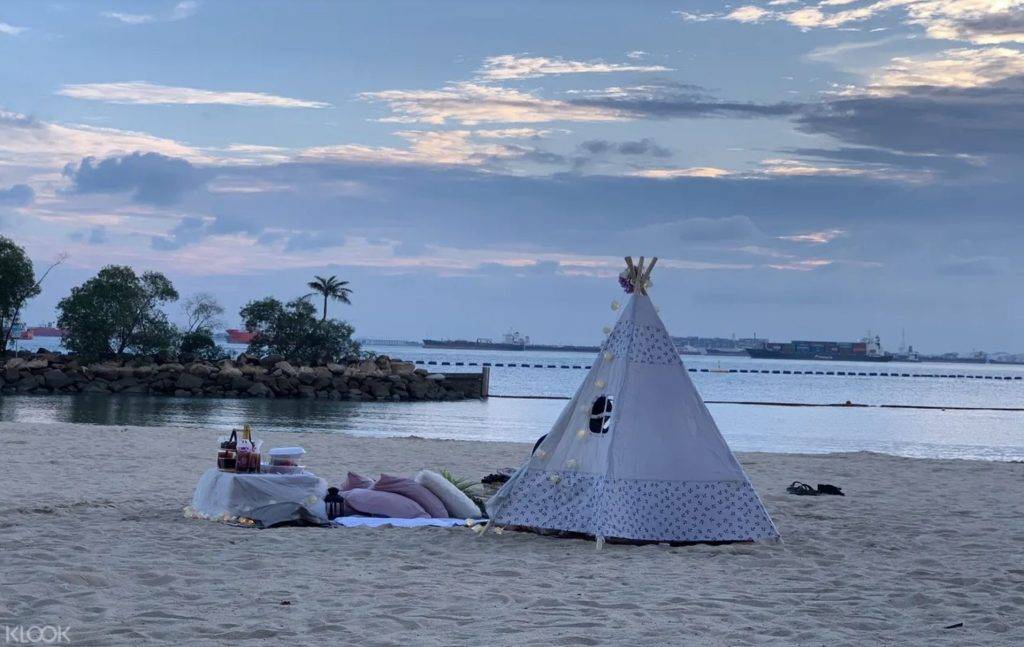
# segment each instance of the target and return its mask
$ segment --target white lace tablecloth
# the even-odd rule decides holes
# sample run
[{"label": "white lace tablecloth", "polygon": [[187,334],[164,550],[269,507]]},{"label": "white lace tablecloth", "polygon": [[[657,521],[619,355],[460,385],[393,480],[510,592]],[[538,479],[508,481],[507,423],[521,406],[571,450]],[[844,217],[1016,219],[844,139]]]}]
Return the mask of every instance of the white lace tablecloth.
[{"label": "white lace tablecloth", "polygon": [[211,518],[238,517],[252,519],[266,528],[287,521],[301,520],[327,522],[325,506],[323,499],[327,490],[327,481],[309,472],[294,474],[240,474],[212,468],[204,473],[196,487],[191,506],[197,515]]}]

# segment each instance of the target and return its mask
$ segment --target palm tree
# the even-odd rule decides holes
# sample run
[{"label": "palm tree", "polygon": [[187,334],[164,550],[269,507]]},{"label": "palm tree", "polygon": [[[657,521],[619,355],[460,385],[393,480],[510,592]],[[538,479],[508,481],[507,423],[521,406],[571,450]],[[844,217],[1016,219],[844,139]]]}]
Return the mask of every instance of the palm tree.
[{"label": "palm tree", "polygon": [[349,296],[353,291],[347,287],[349,281],[339,281],[336,276],[324,277],[317,275],[314,280],[307,284],[309,288],[322,295],[324,300],[322,321],[325,321],[327,317],[327,307],[329,299],[334,299],[346,304],[351,304]]}]

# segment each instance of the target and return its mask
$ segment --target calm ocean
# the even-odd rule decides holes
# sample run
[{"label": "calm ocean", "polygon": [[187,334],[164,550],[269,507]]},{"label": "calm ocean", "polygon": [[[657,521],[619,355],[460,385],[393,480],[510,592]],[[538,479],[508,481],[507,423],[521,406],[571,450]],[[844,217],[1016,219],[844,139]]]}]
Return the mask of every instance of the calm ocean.
[{"label": "calm ocean", "polygon": [[[549,430],[566,401],[492,398],[487,400],[447,403],[352,403],[317,401],[188,399],[139,397],[42,396],[0,398],[0,420],[154,426],[159,425],[226,428],[247,422],[262,430],[340,432],[372,436],[415,436],[456,439],[532,441]],[[708,404],[724,436],[735,450],[781,452],[876,451],[910,456],[1007,460],[1024,460],[1024,411],[803,407]],[[869,405],[923,405],[941,407],[1024,408],[1024,378],[1024,367],[990,365],[809,362],[689,356],[682,358],[704,400],[832,404],[847,402]],[[413,361],[432,362],[438,371],[480,370],[469,363],[588,366],[592,355],[578,353],[471,351],[406,347],[375,347],[370,350]],[[492,395],[571,396],[585,375],[585,369],[505,367],[492,368],[491,391]],[[978,377],[892,377],[848,375],[798,375],[798,371],[863,373],[878,372],[937,375],[969,375]],[[776,371],[780,373],[702,372],[717,368],[740,371]]]}]

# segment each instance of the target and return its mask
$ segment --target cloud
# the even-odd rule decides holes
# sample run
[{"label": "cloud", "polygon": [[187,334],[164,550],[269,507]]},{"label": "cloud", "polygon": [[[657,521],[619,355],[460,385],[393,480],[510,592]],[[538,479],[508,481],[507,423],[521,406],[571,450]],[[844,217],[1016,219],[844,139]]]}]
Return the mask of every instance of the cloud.
[{"label": "cloud", "polygon": [[713,167],[688,167],[684,168],[652,168],[633,171],[628,174],[629,176],[653,179],[700,178],[716,178],[728,176],[731,172],[724,169]]},{"label": "cloud", "polygon": [[773,158],[760,161],[761,172],[770,176],[856,176],[870,173],[867,169],[849,166],[826,166],[795,160],[780,158]]},{"label": "cloud", "polygon": [[180,220],[176,226],[163,236],[154,236],[151,240],[152,249],[160,251],[174,251],[191,244],[199,242],[209,234],[209,225],[200,217],[185,217]]},{"label": "cloud", "polygon": [[298,232],[287,237],[283,251],[288,252],[327,249],[337,247],[344,246],[346,242],[346,238],[343,234],[323,232]]},{"label": "cloud", "polygon": [[478,71],[478,77],[488,81],[497,81],[518,80],[552,75],[627,72],[661,72],[672,71],[671,68],[659,65],[641,65],[625,63],[609,63],[599,59],[588,61],[569,60],[564,58],[532,57],[520,55],[502,55],[485,58],[483,69]]},{"label": "cloud", "polygon": [[749,217],[740,215],[720,218],[713,218],[701,217],[681,220],[648,228],[661,236],[678,239],[689,243],[732,242],[748,240],[762,235],[760,230]]},{"label": "cloud", "polygon": [[427,131],[419,130],[401,131],[394,133],[409,142],[408,148],[382,147],[348,144],[308,148],[299,152],[298,158],[306,160],[327,160],[374,163],[380,164],[449,165],[486,166],[505,160],[522,159],[542,153],[537,148],[478,140],[508,139],[537,136],[526,134],[525,129],[513,129],[520,132],[487,130],[483,131],[458,130],[444,131]]},{"label": "cloud", "polygon": [[1012,267],[1010,260],[1004,257],[984,256],[980,257],[966,258],[955,257],[939,263],[936,269],[941,275],[950,276],[963,276],[968,277],[1000,275],[1009,272]]},{"label": "cloud", "polygon": [[466,125],[475,125],[483,123],[537,123],[561,121],[608,122],[628,119],[623,113],[611,107],[577,105],[562,100],[540,98],[534,94],[513,89],[470,83],[456,83],[437,90],[390,90],[362,93],[360,98],[386,104],[393,114],[379,120],[384,122],[444,124],[450,122]]},{"label": "cloud", "polygon": [[754,23],[759,22],[767,16],[771,15],[771,12],[756,6],[749,5],[737,8],[724,16],[725,19],[745,23]]},{"label": "cloud", "polygon": [[86,230],[72,232],[69,237],[73,240],[81,242],[85,242],[91,245],[101,245],[108,242],[108,232],[106,226],[100,225]]},{"label": "cloud", "polygon": [[181,20],[190,17],[196,13],[198,9],[198,2],[191,0],[183,0],[175,5],[169,13],[163,14],[137,14],[118,12],[104,12],[101,14],[105,17],[117,20],[123,23],[133,25],[144,24],[156,22],[168,22]]},{"label": "cloud", "polygon": [[894,58],[881,72],[872,76],[867,91],[873,94],[891,94],[906,86],[931,86],[969,88],[987,85],[1015,76],[1024,76],[1024,52],[1004,47],[991,47],[979,49],[963,48],[946,50],[938,53],[924,56]]},{"label": "cloud", "polygon": [[80,194],[107,194],[131,192],[135,202],[157,205],[169,205],[180,201],[184,194],[199,188],[205,183],[207,175],[186,160],[174,158],[156,153],[136,153],[120,157],[112,157],[98,161],[94,158],[86,157],[77,166],[70,164],[65,167],[64,174],[72,183],[69,192]]},{"label": "cloud", "polygon": [[[803,6],[796,9],[771,11],[752,5],[740,7],[727,14],[685,14],[684,18],[707,20],[716,18],[746,23],[758,23],[770,20],[786,22],[805,31],[818,28],[836,29],[871,20],[881,14],[896,10],[903,10],[902,20],[905,24],[922,27],[928,37],[935,39],[968,41],[978,44],[990,44],[1024,42],[1024,0],[880,0],[852,8],[843,8],[853,2],[822,2],[815,6]],[[791,3],[771,2],[777,6]]]},{"label": "cloud", "polygon": [[617,114],[637,119],[723,117],[737,118],[786,116],[795,114],[801,110],[801,104],[783,103],[762,104],[747,102],[722,101],[708,95],[698,86],[678,84],[659,84],[639,86],[608,88],[600,92],[591,92],[571,99],[570,103],[576,106],[613,111]]},{"label": "cloud", "polygon": [[797,234],[777,236],[778,239],[794,242],[814,244],[827,244],[838,238],[846,235],[846,231],[841,229],[827,229],[825,230],[808,232]]},{"label": "cloud", "polygon": [[72,160],[77,160],[87,156],[104,157],[127,154],[139,150],[158,152],[165,155],[184,158],[194,161],[212,161],[209,156],[182,143],[139,132],[94,127],[76,124],[63,125],[38,120],[22,114],[0,111],[0,154],[6,163],[24,166],[60,167]]},{"label": "cloud", "polygon": [[649,56],[649,53],[642,50],[634,50],[627,53],[626,57],[632,60],[642,60],[648,56]]},{"label": "cloud", "polygon": [[583,141],[578,147],[593,155],[601,155],[612,153],[623,155],[660,157],[669,157],[673,154],[668,148],[660,146],[651,137],[635,141],[613,142],[601,139]]},{"label": "cloud", "polygon": [[0,34],[12,36],[16,36],[24,32],[27,28],[15,26],[9,24],[4,22],[0,22]]},{"label": "cloud", "polygon": [[960,155],[1000,154],[1020,158],[1024,151],[1024,75],[983,86],[959,88],[953,87],[917,86],[901,87],[883,96],[862,95],[836,98],[818,106],[809,107],[796,118],[797,128],[803,132],[828,135],[847,143],[909,153]]},{"label": "cloud", "polygon": [[35,198],[35,191],[29,186],[25,184],[17,184],[5,189],[0,189],[0,206],[13,206],[17,207],[26,206],[32,203]]},{"label": "cloud", "polygon": [[298,99],[256,92],[216,91],[185,87],[166,86],[140,81],[130,82],[74,84],[63,85],[57,94],[74,98],[120,104],[159,105],[224,105],[293,108],[321,108],[330,107],[328,103]]}]

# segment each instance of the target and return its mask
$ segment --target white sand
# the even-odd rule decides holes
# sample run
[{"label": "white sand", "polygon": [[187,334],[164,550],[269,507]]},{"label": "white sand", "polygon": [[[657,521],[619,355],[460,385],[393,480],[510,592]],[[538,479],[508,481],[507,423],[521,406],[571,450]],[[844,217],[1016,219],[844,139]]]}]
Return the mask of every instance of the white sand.
[{"label": "white sand", "polygon": [[[466,529],[246,529],[182,517],[197,478],[213,462],[215,432],[176,429],[0,424],[4,477],[0,494],[0,625],[58,624],[68,627],[72,644],[229,644],[263,638],[269,644],[763,645],[1024,645],[1024,464],[897,458],[878,454],[808,455],[747,454],[740,457],[785,539],[782,544],[678,547],[608,545],[598,553],[591,542],[508,532],[481,538]],[[372,474],[442,466],[473,477],[519,462],[528,445],[268,433],[267,443],[305,445],[310,468],[334,483],[350,468]],[[792,479],[840,484],[848,497],[794,497],[783,492]]]}]

